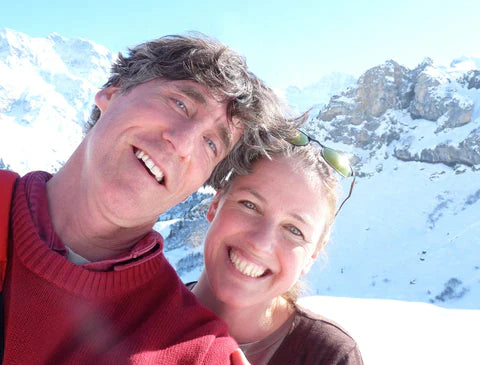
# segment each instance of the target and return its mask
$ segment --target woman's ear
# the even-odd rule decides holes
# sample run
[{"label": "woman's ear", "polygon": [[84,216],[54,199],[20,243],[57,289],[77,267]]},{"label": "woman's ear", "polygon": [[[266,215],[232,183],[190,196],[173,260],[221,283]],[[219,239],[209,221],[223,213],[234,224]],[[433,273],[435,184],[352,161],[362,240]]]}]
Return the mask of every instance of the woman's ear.
[{"label": "woman's ear", "polygon": [[219,189],[216,194],[213,198],[211,203],[210,204],[208,211],[206,215],[207,221],[211,223],[213,220],[216,214],[220,200],[221,197],[223,193],[224,192],[220,189]]},{"label": "woman's ear", "polygon": [[103,114],[106,109],[107,109],[108,105],[112,99],[113,95],[115,95],[120,89],[119,87],[115,87],[111,86],[101,90],[95,95],[95,103],[100,110],[102,114]]},{"label": "woman's ear", "polygon": [[310,257],[308,257],[305,264],[303,268],[302,267],[301,275],[303,275],[307,274],[310,270],[313,264],[316,260],[317,259],[319,254],[327,242],[328,241],[324,241],[321,245],[318,245],[318,246]]}]

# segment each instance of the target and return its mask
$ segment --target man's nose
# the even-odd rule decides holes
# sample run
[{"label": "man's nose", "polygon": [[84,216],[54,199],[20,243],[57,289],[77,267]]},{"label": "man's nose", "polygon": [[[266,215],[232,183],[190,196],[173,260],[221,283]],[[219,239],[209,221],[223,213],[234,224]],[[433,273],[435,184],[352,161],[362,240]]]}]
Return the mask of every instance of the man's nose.
[{"label": "man's nose", "polygon": [[177,123],[166,130],[163,134],[165,140],[169,142],[175,151],[177,153],[182,157],[186,158],[191,157],[194,151],[195,145],[199,143],[203,138],[202,134],[199,127],[192,121],[187,122],[183,122]]}]

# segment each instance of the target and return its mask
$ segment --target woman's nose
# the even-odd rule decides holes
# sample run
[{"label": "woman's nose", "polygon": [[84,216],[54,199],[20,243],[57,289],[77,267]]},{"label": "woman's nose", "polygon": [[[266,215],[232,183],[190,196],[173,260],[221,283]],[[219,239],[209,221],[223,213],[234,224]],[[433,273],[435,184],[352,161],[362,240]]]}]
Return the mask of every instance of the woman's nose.
[{"label": "woman's nose", "polygon": [[273,249],[275,245],[276,239],[275,235],[275,231],[271,225],[267,222],[262,222],[253,226],[248,234],[247,239],[247,244],[254,250],[260,252],[266,252],[270,253]]}]

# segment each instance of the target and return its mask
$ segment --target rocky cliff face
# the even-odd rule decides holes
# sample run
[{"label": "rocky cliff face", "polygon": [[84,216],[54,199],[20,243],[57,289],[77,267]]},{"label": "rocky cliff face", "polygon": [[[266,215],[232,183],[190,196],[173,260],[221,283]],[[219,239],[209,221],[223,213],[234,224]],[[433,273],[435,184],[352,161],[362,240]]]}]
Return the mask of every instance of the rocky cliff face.
[{"label": "rocky cliff face", "polygon": [[[471,166],[480,164],[480,152],[478,122],[471,123],[477,95],[474,91],[480,89],[480,72],[476,70],[464,72],[435,67],[432,60],[426,59],[417,68],[410,70],[391,60],[364,73],[355,85],[332,99],[321,111],[312,125],[321,125],[329,131],[328,137],[335,141],[354,145],[363,149],[373,149],[397,141],[394,153],[395,157],[404,161],[419,161],[431,163],[443,163],[450,166],[461,164]],[[432,123],[429,132],[439,142],[432,146],[426,146],[420,150],[414,149],[406,136],[426,138],[413,131],[425,123]],[[461,141],[451,142],[447,135],[461,130],[465,134]]]}]

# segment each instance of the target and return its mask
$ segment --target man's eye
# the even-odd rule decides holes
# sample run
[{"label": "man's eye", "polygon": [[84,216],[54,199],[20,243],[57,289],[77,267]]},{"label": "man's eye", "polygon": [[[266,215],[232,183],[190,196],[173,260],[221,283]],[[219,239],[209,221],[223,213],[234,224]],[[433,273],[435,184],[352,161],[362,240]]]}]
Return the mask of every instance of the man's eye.
[{"label": "man's eye", "polygon": [[184,103],[179,100],[175,100],[176,105],[185,112],[187,111],[187,109]]},{"label": "man's eye", "polygon": [[241,205],[242,204],[249,209],[254,210],[256,210],[256,205],[249,201],[241,201]]},{"label": "man's eye", "polygon": [[205,140],[208,145],[212,150],[215,154],[216,156],[217,152],[217,148],[214,142],[208,138],[204,137]]},{"label": "man's eye", "polygon": [[300,237],[303,237],[303,233],[297,228],[294,226],[288,226],[287,229],[293,234]]}]

